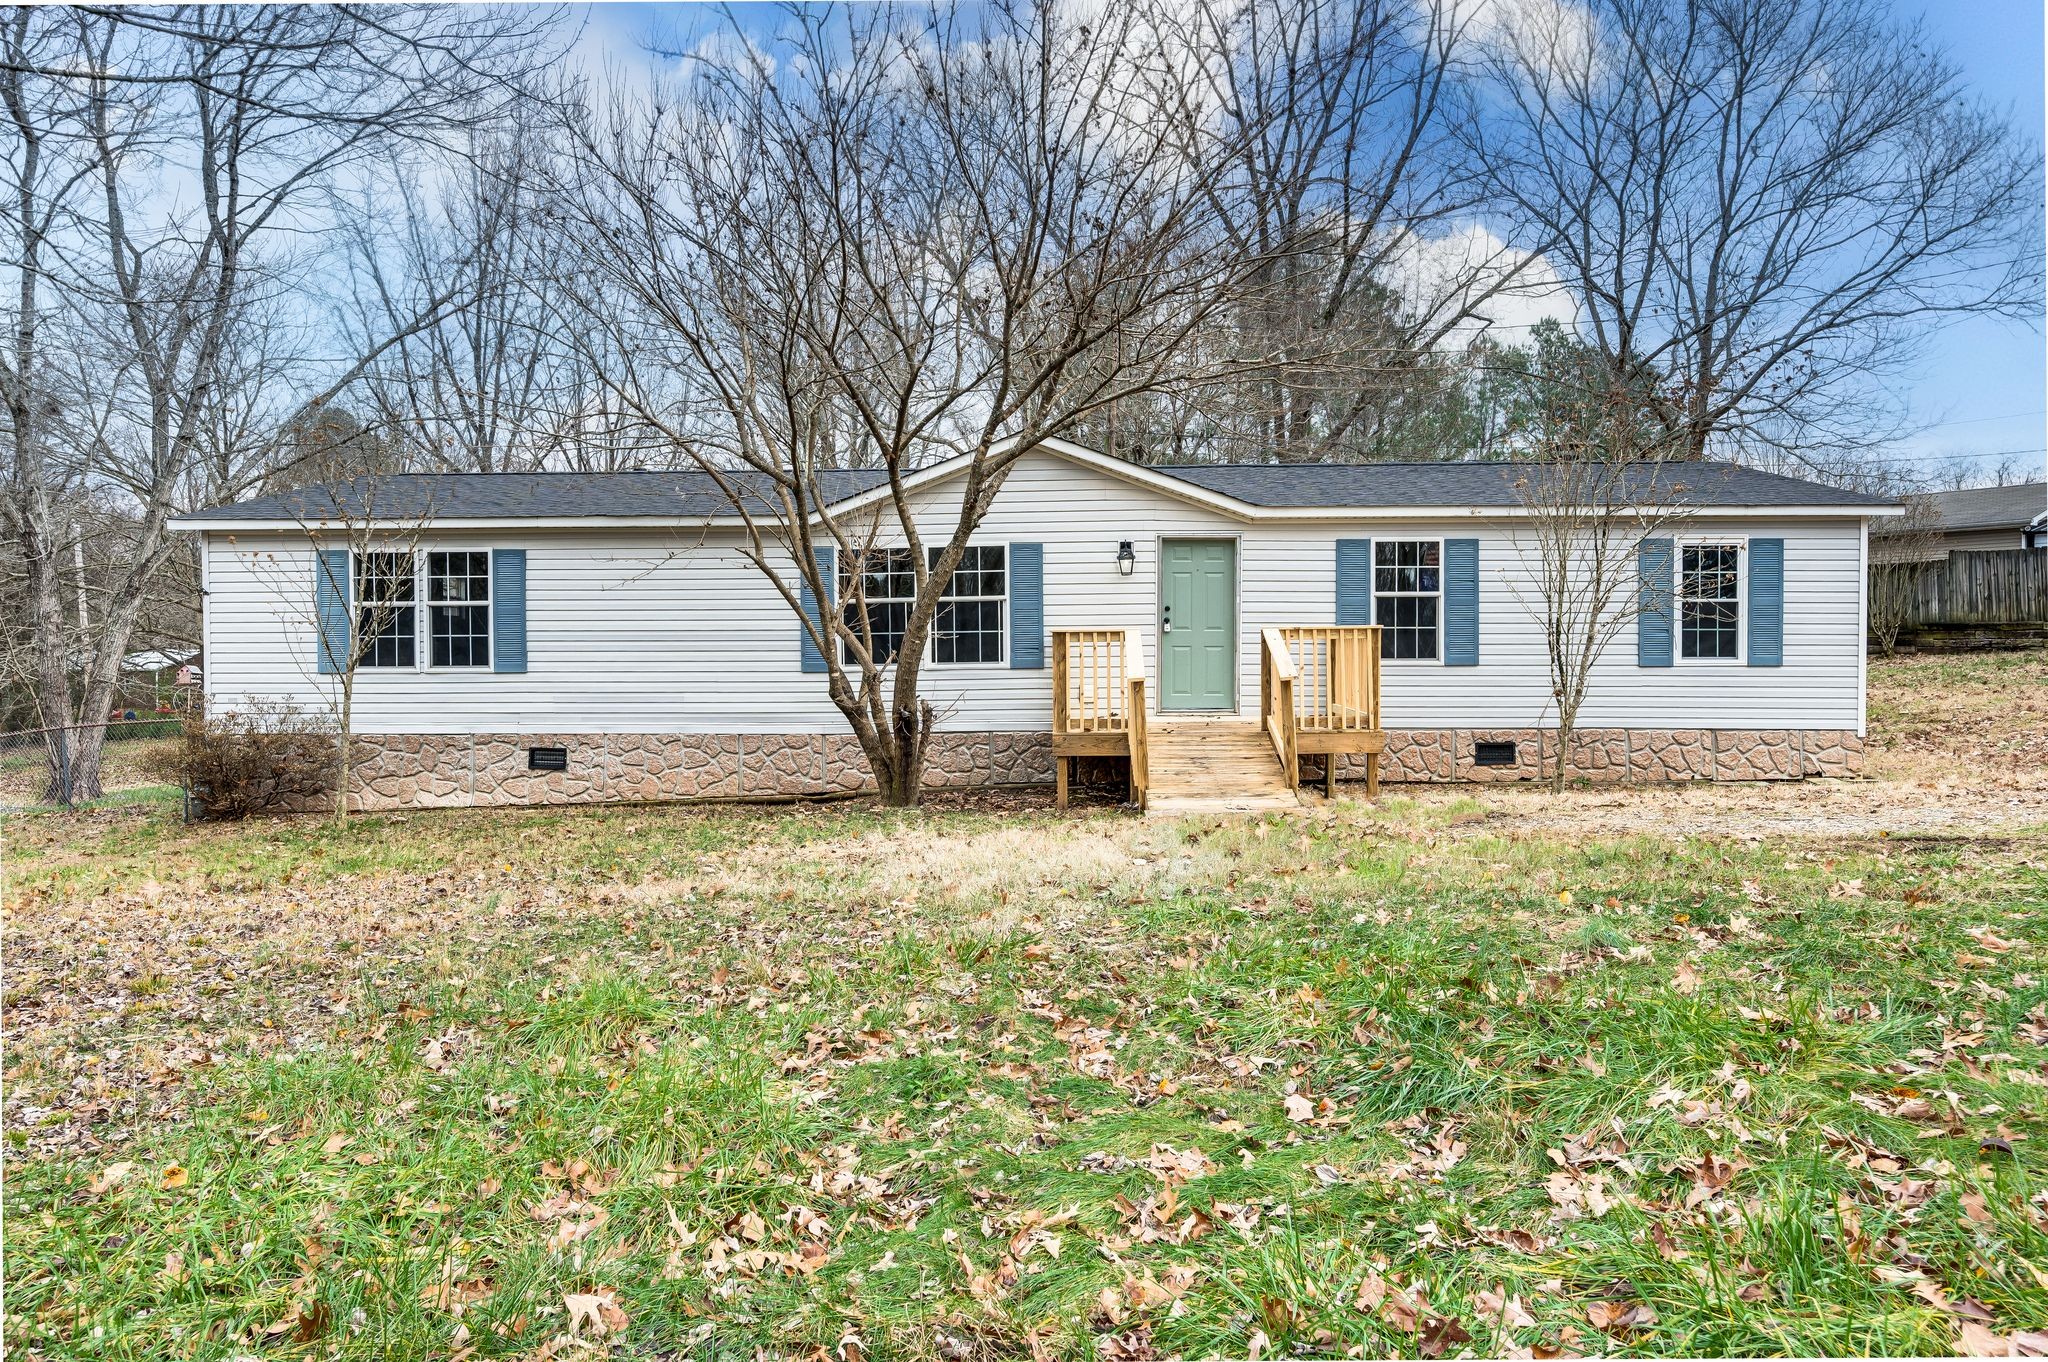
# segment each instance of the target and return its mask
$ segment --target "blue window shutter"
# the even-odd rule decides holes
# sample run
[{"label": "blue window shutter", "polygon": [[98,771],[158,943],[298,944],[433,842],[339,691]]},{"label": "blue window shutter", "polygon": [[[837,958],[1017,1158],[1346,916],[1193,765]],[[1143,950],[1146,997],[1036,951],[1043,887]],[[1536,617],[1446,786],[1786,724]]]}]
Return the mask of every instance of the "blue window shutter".
[{"label": "blue window shutter", "polygon": [[1471,667],[1479,665],[1479,541],[1475,539],[1447,539],[1444,548],[1444,661],[1447,666]]},{"label": "blue window shutter", "polygon": [[1008,547],[1010,606],[1010,664],[1013,669],[1043,669],[1045,665],[1045,639],[1043,597],[1043,546],[1039,543],[1011,543]]},{"label": "blue window shutter", "polygon": [[526,551],[522,549],[493,549],[492,554],[492,667],[496,673],[524,673],[527,669],[527,594]]},{"label": "blue window shutter", "polygon": [[[800,625],[800,648],[801,670],[806,673],[824,673],[827,669],[826,660],[813,638],[808,625]],[[819,576],[826,585],[829,604],[835,581],[834,570],[836,551],[833,546],[816,546],[814,552]],[[821,623],[818,604],[808,582],[799,580],[800,601],[805,618],[811,624]]]},{"label": "blue window shutter", "polygon": [[350,551],[346,549],[317,550],[315,568],[315,603],[318,640],[316,663],[319,674],[339,674],[347,670],[351,638],[348,599],[350,591]]},{"label": "blue window shutter", "polygon": [[1644,667],[1671,667],[1673,654],[1673,576],[1674,540],[1664,539],[1644,539],[1638,546],[1638,570],[1639,574],[1637,628],[1638,665]]},{"label": "blue window shutter", "polygon": [[1780,537],[1749,541],[1748,622],[1748,665],[1754,667],[1775,667],[1783,664],[1784,586],[1784,542]]},{"label": "blue window shutter", "polygon": [[1336,624],[1342,626],[1373,624],[1372,575],[1372,541],[1368,539],[1338,539],[1335,545]]}]

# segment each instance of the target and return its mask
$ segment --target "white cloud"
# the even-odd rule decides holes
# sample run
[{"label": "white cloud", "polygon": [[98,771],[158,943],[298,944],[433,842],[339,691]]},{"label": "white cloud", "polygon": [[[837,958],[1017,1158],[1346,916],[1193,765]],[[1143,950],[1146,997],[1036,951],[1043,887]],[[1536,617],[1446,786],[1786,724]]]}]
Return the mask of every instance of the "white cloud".
[{"label": "white cloud", "polygon": [[1575,0],[1413,0],[1421,21],[1460,33],[1464,45],[1486,59],[1537,76],[1566,76],[1590,81],[1598,78],[1599,22],[1590,7]]},{"label": "white cloud", "polygon": [[1503,344],[1520,344],[1537,323],[1550,318],[1573,327],[1580,313],[1575,300],[1554,267],[1540,255],[1516,249],[1482,224],[1470,223],[1433,236],[1407,235],[1386,254],[1387,279],[1398,291],[1411,318],[1449,317],[1470,307],[1475,315],[1450,327],[1441,343],[1447,349],[1464,349],[1484,334]]}]

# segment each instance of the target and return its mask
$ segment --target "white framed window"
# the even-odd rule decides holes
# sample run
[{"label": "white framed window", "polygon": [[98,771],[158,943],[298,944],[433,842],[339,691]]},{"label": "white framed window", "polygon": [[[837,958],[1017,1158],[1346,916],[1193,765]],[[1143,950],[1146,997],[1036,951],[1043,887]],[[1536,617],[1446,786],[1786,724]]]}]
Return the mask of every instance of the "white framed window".
[{"label": "white framed window", "polygon": [[[490,666],[492,592],[489,549],[431,550],[370,550],[355,554],[352,582],[356,628],[365,645],[358,667],[430,669],[486,668]],[[419,647],[419,607],[423,601],[427,609],[426,649]]]},{"label": "white framed window", "polygon": [[[878,664],[885,665],[894,659],[900,647],[916,592],[914,561],[910,548],[872,548],[858,554],[842,554],[838,585],[843,622],[858,637],[861,629],[861,610],[865,608],[868,641]],[[842,646],[843,663],[856,666],[858,660],[850,643]],[[859,568],[858,599],[854,571]]]},{"label": "white framed window", "polygon": [[428,550],[424,555],[429,628],[429,666],[435,668],[489,667],[491,660],[491,604],[490,553],[486,550]]},{"label": "white framed window", "polygon": [[[1008,578],[1006,545],[969,545],[944,592],[933,617],[927,660],[933,666],[998,665],[1004,660]],[[857,556],[843,554],[838,586],[846,628],[859,633],[863,605],[870,639],[877,661],[885,665],[898,654],[917,590],[912,551],[906,547],[871,549]],[[858,661],[850,645],[842,645],[843,661],[850,666]],[[855,566],[859,569],[860,600],[855,600]],[[941,550],[929,550],[930,561],[935,563]]]},{"label": "white framed window", "polygon": [[1742,655],[1741,618],[1743,608],[1741,558],[1744,544],[1734,541],[1681,542],[1678,549],[1676,606],[1678,611],[1679,655],[1682,659],[1739,661]]},{"label": "white framed window", "polygon": [[354,555],[352,582],[356,635],[362,650],[356,666],[360,668],[411,668],[417,665],[416,637],[417,565],[410,551],[369,551]]},{"label": "white framed window", "polygon": [[1437,661],[1441,659],[1442,584],[1443,542],[1439,539],[1417,540],[1373,540],[1374,621],[1381,627],[1381,650],[1384,659]]},{"label": "white framed window", "polygon": [[[1004,660],[1007,595],[1007,545],[969,545],[944,592],[935,615],[931,661],[936,665],[1001,664]],[[935,563],[939,550],[932,550],[932,558]]]}]

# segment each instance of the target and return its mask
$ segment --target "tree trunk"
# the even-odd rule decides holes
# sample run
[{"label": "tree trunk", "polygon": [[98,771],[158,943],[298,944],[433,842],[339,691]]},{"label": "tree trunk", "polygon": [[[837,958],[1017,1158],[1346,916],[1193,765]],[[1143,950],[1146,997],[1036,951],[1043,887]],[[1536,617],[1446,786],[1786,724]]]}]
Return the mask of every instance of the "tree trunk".
[{"label": "tree trunk", "polygon": [[[47,515],[37,513],[47,508],[31,505],[23,520],[25,560],[30,611],[36,637],[36,696],[41,723],[47,730],[45,748],[47,765],[44,803],[68,803],[76,798],[76,736],[71,726],[80,716],[74,714],[67,666],[67,637],[60,596],[58,550]],[[92,777],[97,783],[96,765]]]},{"label": "tree trunk", "polygon": [[334,799],[334,812],[337,825],[345,826],[348,818],[349,787],[352,774],[352,708],[354,675],[353,666],[338,679],[341,694],[338,708],[337,763],[337,778]]},{"label": "tree trunk", "polygon": [[1557,730],[1557,745],[1552,766],[1550,784],[1552,792],[1560,795],[1566,791],[1568,760],[1575,722],[1561,718]]},{"label": "tree trunk", "polygon": [[140,614],[146,587],[163,560],[161,537],[165,510],[157,510],[146,517],[135,558],[103,614],[102,633],[84,683],[78,718],[83,727],[73,748],[71,778],[73,799],[96,799],[103,793],[101,765],[106,735],[105,722],[115,701],[120,678],[120,665]]},{"label": "tree trunk", "polygon": [[869,764],[881,803],[886,807],[913,808],[920,804],[924,764],[934,711],[929,703],[919,698],[910,714],[899,714],[892,729],[880,730],[856,699],[833,696],[835,702],[847,718]]},{"label": "tree trunk", "polygon": [[886,736],[884,761],[875,767],[881,801],[886,807],[913,808],[919,805],[933,711],[929,703],[919,698],[908,712],[899,711],[892,732]]}]

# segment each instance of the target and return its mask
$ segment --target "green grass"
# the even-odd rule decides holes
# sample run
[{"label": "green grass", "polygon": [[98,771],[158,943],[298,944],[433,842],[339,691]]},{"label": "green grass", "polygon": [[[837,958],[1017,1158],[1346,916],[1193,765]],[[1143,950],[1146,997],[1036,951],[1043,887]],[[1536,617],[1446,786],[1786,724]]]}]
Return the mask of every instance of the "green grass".
[{"label": "green grass", "polygon": [[[9,1342],[26,1357],[534,1355],[572,1327],[564,1299],[604,1293],[626,1321],[594,1344],[624,1355],[954,1357],[1245,1354],[1422,1352],[1394,1310],[1359,1308],[1360,1286],[1422,1290],[1431,1317],[1457,1321],[1480,1354],[1537,1346],[1653,1355],[1923,1353],[1952,1348],[1957,1318],[1932,1302],[1973,1301],[1999,1331],[2048,1328],[2048,1036],[2047,844],[1563,841],[1474,826],[1475,799],[1234,825],[953,812],[601,810],[394,816],[185,829],[164,809],[26,821],[10,882],[20,972],[10,983]],[[205,1043],[219,1059],[152,1082],[132,1059]],[[1607,1338],[1587,1311],[1612,1300],[1650,1306],[1656,1321]],[[1481,1301],[1515,1295],[1534,1322],[1495,1332]],[[1706,1154],[1733,1165],[1727,1181],[1687,1200]]]}]

